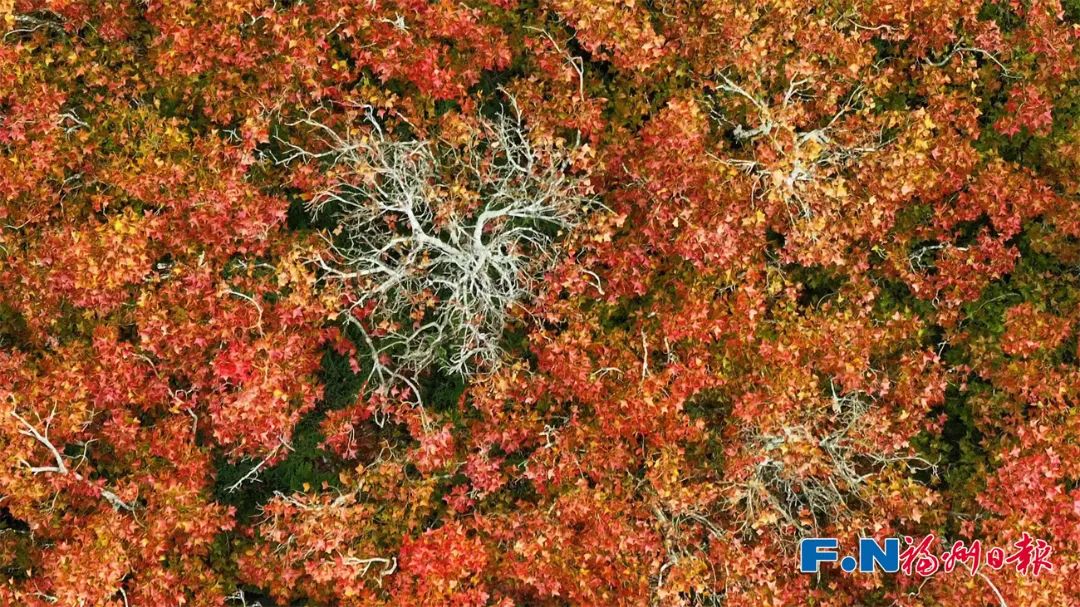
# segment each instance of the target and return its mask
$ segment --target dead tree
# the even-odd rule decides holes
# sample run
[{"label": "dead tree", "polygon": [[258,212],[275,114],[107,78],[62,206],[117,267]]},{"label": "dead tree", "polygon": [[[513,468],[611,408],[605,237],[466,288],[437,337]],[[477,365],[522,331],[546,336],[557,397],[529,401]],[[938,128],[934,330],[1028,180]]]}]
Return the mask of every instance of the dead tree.
[{"label": "dead tree", "polygon": [[[466,375],[497,366],[503,353],[502,335],[513,308],[535,294],[540,278],[556,258],[558,237],[573,227],[588,206],[583,177],[572,172],[570,152],[558,146],[535,146],[517,111],[479,121],[478,134],[466,145],[453,145],[438,141],[392,139],[369,113],[362,131],[344,133],[311,115],[292,125],[311,130],[317,149],[286,142],[287,155],[278,162],[319,162],[333,176],[333,183],[313,195],[309,204],[314,213],[332,213],[338,226],[335,237],[328,238],[328,253],[318,260],[325,280],[342,283],[351,297],[343,316],[360,330],[369,349],[375,386],[407,385],[415,389],[412,378],[418,371],[435,366],[451,373]],[[464,189],[474,202],[470,206],[458,204]]]},{"label": "dead tree", "polygon": [[818,535],[822,526],[842,519],[849,515],[853,506],[863,500],[867,489],[875,477],[896,466],[904,467],[909,474],[922,470],[935,470],[932,463],[906,451],[882,452],[881,448],[866,441],[873,418],[870,414],[876,402],[866,393],[839,394],[833,389],[831,396],[831,412],[781,427],[777,432],[765,433],[755,430],[747,432],[745,450],[754,460],[745,477],[729,486],[728,507],[743,524],[741,530],[747,532],[763,521],[771,521],[779,537]]}]

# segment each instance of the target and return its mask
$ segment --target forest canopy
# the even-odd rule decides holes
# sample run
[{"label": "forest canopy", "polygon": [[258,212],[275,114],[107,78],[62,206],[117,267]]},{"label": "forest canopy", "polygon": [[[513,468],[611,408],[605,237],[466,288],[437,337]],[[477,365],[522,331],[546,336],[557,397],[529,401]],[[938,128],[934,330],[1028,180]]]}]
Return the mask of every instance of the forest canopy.
[{"label": "forest canopy", "polygon": [[[36,607],[531,606],[1080,606],[1080,0],[0,0],[0,605]],[[930,572],[925,557],[898,573],[799,572],[800,540],[832,537],[849,550],[863,539],[931,537],[944,568]],[[959,547],[1008,550],[1010,560],[987,565]]]}]

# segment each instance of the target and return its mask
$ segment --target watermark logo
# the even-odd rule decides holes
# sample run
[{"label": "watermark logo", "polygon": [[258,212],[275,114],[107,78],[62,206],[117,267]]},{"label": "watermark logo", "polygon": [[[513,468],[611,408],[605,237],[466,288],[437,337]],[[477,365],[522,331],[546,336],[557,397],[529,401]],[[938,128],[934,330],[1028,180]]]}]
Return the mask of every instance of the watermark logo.
[{"label": "watermark logo", "polygon": [[800,541],[800,571],[804,573],[817,573],[822,563],[832,563],[838,560],[842,570],[846,572],[872,573],[878,568],[884,572],[896,573],[900,566],[900,540],[896,538],[886,538],[881,545],[874,538],[860,538],[858,548],[858,557],[850,555],[839,558],[839,541],[835,538],[806,538]]},{"label": "watermark logo", "polygon": [[[965,567],[973,577],[985,566],[996,571],[1010,566],[1023,575],[1038,575],[1053,568],[1050,558],[1053,548],[1042,539],[1035,539],[1026,532],[1008,549],[996,546],[984,548],[980,539],[969,543],[959,540],[949,545],[932,534],[919,538],[910,537],[877,539],[871,538],[859,538],[856,554],[840,555],[839,541],[835,538],[805,538],[800,541],[799,552],[800,571],[804,573],[819,573],[823,564],[838,563],[841,570],[847,573],[899,573],[928,577],[940,572],[949,573],[959,567]],[[940,543],[940,552],[934,549]]]}]

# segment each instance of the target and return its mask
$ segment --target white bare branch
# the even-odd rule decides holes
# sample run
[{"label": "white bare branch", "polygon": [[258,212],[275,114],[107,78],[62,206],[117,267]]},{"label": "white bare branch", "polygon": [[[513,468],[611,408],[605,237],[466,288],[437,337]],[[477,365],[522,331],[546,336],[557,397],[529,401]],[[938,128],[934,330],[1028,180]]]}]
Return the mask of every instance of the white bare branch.
[{"label": "white bare branch", "polygon": [[249,481],[257,481],[260,470],[270,462],[275,457],[282,447],[288,447],[288,445],[282,437],[276,446],[261,460],[244,475],[235,482],[226,488],[226,493],[233,493],[238,490],[245,483]]},{"label": "white bare branch", "polygon": [[380,587],[382,584],[382,578],[391,575],[397,570],[398,564],[396,557],[385,558],[385,557],[358,558],[354,557],[345,557],[341,560],[344,564],[362,568],[360,574],[362,576],[366,576],[372,567],[377,564],[382,566],[378,573],[377,583]]},{"label": "white bare branch", "polygon": [[224,598],[228,601],[237,602],[240,607],[261,607],[261,603],[258,602],[248,603],[246,595],[243,590],[237,590],[231,595]]},{"label": "white bare branch", "polygon": [[68,469],[61,454],[48,437],[50,423],[52,419],[52,414],[44,422],[44,432],[39,432],[37,428],[14,410],[9,414],[23,426],[18,432],[24,436],[32,438],[49,451],[56,465],[50,466],[33,466],[27,462],[23,462],[33,474],[53,472],[67,475]]}]

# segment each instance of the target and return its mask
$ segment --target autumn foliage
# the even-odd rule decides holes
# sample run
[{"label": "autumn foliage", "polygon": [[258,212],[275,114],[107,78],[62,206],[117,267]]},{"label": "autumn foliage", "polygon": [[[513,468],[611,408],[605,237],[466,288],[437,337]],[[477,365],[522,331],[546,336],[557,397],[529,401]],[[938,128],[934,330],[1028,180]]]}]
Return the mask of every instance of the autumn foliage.
[{"label": "autumn foliage", "polygon": [[[0,606],[338,606],[1080,606],[1080,4],[1075,0],[624,0],[0,0]],[[1053,568],[1036,574],[1021,567],[915,574],[800,574],[796,550],[801,537],[921,537],[933,533],[945,548],[957,541],[1010,548],[1027,536],[1051,545]]]}]

